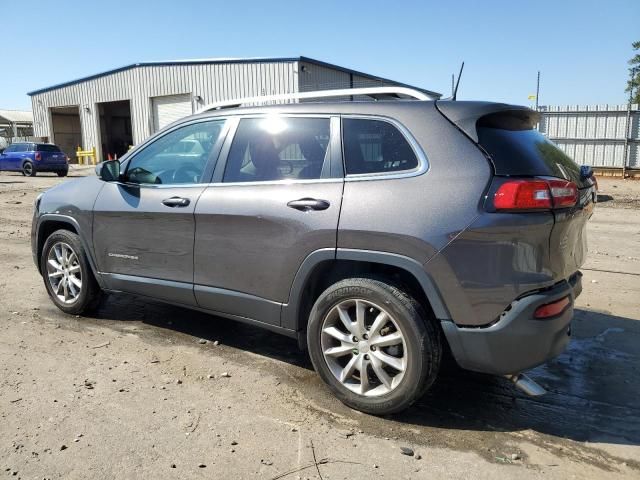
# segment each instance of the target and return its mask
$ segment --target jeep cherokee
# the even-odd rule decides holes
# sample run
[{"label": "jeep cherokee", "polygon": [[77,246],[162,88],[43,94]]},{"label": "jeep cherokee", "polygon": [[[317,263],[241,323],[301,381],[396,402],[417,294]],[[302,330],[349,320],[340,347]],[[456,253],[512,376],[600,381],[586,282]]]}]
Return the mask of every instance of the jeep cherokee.
[{"label": "jeep cherokee", "polygon": [[539,114],[525,107],[486,102],[433,101],[403,88],[358,89],[358,95],[404,97],[392,100],[320,101],[236,108],[243,102],[228,102],[172,124],[129,152],[121,161],[102,162],[96,175],[64,183],[45,192],[36,200],[32,232],[33,256],[51,300],[64,312],[77,315],[96,307],[103,291],[132,293],[256,325],[296,338],[309,352],[314,368],[337,397],[350,407],[378,415],[401,411],[417,399],[436,379],[445,348],[463,369],[510,377],[531,394],[540,391],[520,373],[557,356],[569,342],[574,302],[581,290],[580,269],[586,254],[586,225],[596,201],[595,181],[589,168],[581,168],[535,129]]}]

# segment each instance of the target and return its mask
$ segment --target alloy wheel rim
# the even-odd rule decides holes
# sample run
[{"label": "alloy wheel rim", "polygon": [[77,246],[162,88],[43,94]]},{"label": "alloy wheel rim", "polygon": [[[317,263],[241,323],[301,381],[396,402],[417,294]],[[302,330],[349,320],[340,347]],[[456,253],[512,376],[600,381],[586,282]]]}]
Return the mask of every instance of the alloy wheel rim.
[{"label": "alloy wheel rim", "polygon": [[361,299],[350,299],[341,302],[333,307],[324,318],[321,333],[321,347],[324,359],[334,377],[346,388],[357,394],[369,397],[376,397],[387,394],[397,388],[404,376],[407,364],[407,351],[405,337],[396,320],[385,310],[375,303]]},{"label": "alloy wheel rim", "polygon": [[25,164],[23,168],[24,168],[24,172],[28,175],[30,175],[32,172],[32,167],[29,163]]},{"label": "alloy wheel rim", "polygon": [[54,295],[64,304],[70,304],[75,302],[78,298],[82,290],[82,273],[81,268],[77,254],[69,244],[62,242],[56,242],[50,249],[47,258],[47,279]]}]

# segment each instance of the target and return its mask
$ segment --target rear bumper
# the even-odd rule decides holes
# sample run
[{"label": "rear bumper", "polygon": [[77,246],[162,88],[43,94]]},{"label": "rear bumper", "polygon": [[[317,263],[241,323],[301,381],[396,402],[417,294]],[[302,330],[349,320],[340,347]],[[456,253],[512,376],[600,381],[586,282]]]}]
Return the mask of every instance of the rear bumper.
[{"label": "rear bumper", "polygon": [[[497,375],[515,374],[542,364],[560,354],[566,347],[570,339],[570,325],[573,314],[574,301],[582,291],[581,272],[577,272],[567,280],[560,282],[549,289],[524,296],[514,301],[495,323],[487,327],[466,328],[457,326],[452,321],[442,321],[441,323],[452,352],[458,364],[465,369]],[[534,312],[539,306],[559,300],[570,295],[571,305],[556,317],[540,320],[534,318]]]},{"label": "rear bumper", "polygon": [[69,167],[67,163],[55,164],[42,164],[34,163],[35,170],[38,172],[64,172],[69,170]]}]

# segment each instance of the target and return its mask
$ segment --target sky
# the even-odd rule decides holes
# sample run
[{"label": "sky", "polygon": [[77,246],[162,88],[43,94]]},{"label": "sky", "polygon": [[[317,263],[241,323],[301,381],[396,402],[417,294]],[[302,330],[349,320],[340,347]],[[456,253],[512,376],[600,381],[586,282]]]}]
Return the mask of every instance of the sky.
[{"label": "sky", "polygon": [[191,0],[112,0],[108,1],[32,0],[0,0],[0,27],[3,48],[0,57],[0,109],[31,109],[27,92],[136,62],[225,57],[293,57],[302,55],[450,95],[452,74],[465,62],[458,98],[497,101],[529,105],[528,96],[535,93],[537,70],[541,71],[540,105],[626,103],[624,88],[628,73],[627,60],[633,56],[631,43],[640,39],[640,0],[535,0],[382,1],[332,0],[315,1]]}]

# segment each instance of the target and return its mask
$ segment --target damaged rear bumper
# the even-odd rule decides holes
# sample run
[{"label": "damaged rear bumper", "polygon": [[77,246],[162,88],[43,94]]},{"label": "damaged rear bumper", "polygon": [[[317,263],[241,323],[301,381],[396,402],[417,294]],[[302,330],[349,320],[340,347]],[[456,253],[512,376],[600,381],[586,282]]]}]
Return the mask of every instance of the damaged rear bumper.
[{"label": "damaged rear bumper", "polygon": [[[570,339],[571,330],[570,325],[573,314],[575,298],[582,292],[581,272],[577,272],[567,280],[563,280],[550,288],[532,293],[515,300],[496,322],[486,327],[460,327],[450,321],[441,321],[442,327],[456,361],[462,368],[479,372],[498,375],[515,374],[542,364],[560,354],[566,347]],[[571,304],[557,316],[546,319],[534,319],[534,313],[537,308],[568,296]]]}]

